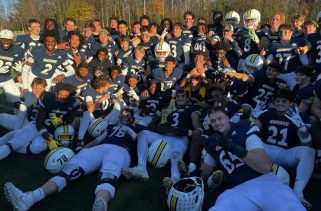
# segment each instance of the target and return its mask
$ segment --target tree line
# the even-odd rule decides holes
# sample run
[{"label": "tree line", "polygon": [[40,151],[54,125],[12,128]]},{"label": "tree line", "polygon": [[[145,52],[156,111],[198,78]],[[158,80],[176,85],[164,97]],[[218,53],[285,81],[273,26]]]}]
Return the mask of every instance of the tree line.
[{"label": "tree line", "polygon": [[131,24],[138,19],[141,15],[145,14],[151,17],[152,21],[159,23],[165,17],[169,18],[175,21],[183,21],[183,13],[188,10],[193,11],[196,18],[203,17],[210,23],[212,20],[212,12],[219,9],[225,13],[231,10],[237,11],[241,15],[248,9],[254,8],[260,11],[262,16],[262,22],[268,22],[269,18],[273,12],[280,11],[284,12],[289,22],[291,17],[298,14],[304,15],[310,20],[315,20],[317,14],[321,8],[321,0],[284,0],[280,1],[270,0],[2,0],[0,4],[0,28],[8,28],[12,30],[21,30],[26,31],[28,20],[32,18],[36,18],[43,22],[47,18],[55,18],[61,26],[65,17],[72,17],[77,20],[80,27],[85,21],[96,18],[101,20],[104,26],[108,26],[109,18],[115,16],[126,21]]}]

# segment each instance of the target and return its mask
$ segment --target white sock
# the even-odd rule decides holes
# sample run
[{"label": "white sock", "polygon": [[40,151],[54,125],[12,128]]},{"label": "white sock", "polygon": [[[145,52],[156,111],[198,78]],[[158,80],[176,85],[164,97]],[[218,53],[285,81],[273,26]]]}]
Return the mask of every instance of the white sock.
[{"label": "white sock", "polygon": [[34,200],[34,204],[35,203],[45,198],[45,196],[44,192],[42,188],[39,188],[31,192]]},{"label": "white sock", "polygon": [[0,160],[4,159],[5,158],[11,153],[10,149],[8,145],[4,145],[0,146]]},{"label": "white sock", "polygon": [[192,171],[196,170],[196,164],[195,164],[191,162],[189,165],[189,172],[194,172]]}]

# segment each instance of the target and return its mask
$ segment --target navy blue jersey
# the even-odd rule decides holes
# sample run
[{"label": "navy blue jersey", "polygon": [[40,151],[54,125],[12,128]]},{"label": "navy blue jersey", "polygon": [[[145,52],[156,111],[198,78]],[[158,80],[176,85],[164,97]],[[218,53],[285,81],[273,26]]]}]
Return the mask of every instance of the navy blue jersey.
[{"label": "navy blue jersey", "polygon": [[[209,136],[201,136],[204,138],[205,148],[207,153],[212,156],[220,167],[226,177],[227,181],[226,182],[233,187],[255,178],[263,174],[254,170],[248,166],[237,156],[231,152],[225,150],[221,147],[217,145],[218,141],[216,139],[215,135],[211,135]],[[258,133],[258,128],[254,125],[248,121],[244,120],[236,124],[232,124],[230,130],[226,136],[230,139],[236,144],[240,145],[241,147],[246,148],[246,142],[250,141],[250,136]]]},{"label": "navy blue jersey", "polygon": [[144,58],[146,62],[149,62],[155,60],[154,53],[154,49],[157,44],[158,42],[159,44],[159,39],[156,37],[151,37],[149,41],[145,43],[141,42],[140,44],[139,42],[139,46],[143,47],[145,51],[145,56]]},{"label": "navy blue jersey", "polygon": [[146,98],[141,100],[141,104],[142,116],[148,115],[152,115],[156,114],[159,115],[161,114],[161,110],[169,104],[171,98],[172,97],[164,93],[157,93],[159,94],[150,95]]},{"label": "navy blue jersey", "polygon": [[[220,23],[212,23],[214,24],[209,24],[208,27],[209,31],[212,31],[219,36],[222,37],[223,27],[224,26]],[[234,30],[235,31],[236,31],[235,27]]]},{"label": "navy blue jersey", "polygon": [[199,35],[194,36],[193,40],[192,38],[191,49],[192,53],[197,51],[201,51],[205,53],[207,54],[205,55],[209,55],[209,51],[211,48],[210,44],[208,42],[205,34],[197,34]]},{"label": "navy blue jersey", "polygon": [[82,92],[87,88],[88,88],[90,83],[92,79],[92,75],[89,74],[85,79],[79,80],[76,77],[76,75],[74,75],[64,78],[64,82],[74,85],[76,88],[76,93],[77,96],[81,96]]},{"label": "navy blue jersey", "polygon": [[186,46],[186,48],[190,48],[190,39],[183,35],[178,37],[174,37],[173,34],[170,39],[166,40],[166,41],[170,46],[171,51],[170,52],[172,56],[176,58],[177,63],[184,63],[185,61],[184,52],[183,47]]},{"label": "navy blue jersey", "polygon": [[268,30],[265,34],[265,37],[267,37],[271,45],[272,42],[278,42],[280,41],[279,34],[279,30],[275,31]]},{"label": "navy blue jersey", "polygon": [[17,62],[21,61],[23,58],[24,52],[22,48],[20,46],[12,45],[8,50],[4,50],[1,45],[0,48],[0,83],[3,82],[7,81],[11,79],[12,79],[11,72],[12,69],[14,64]]},{"label": "navy blue jersey", "polygon": [[182,77],[183,71],[182,69],[176,68],[175,68],[170,76],[165,76],[164,73],[165,70],[164,70],[160,68],[157,68],[152,70],[152,77],[155,79],[159,80],[161,83],[161,91],[165,91],[173,87],[176,82],[177,81]]},{"label": "navy blue jersey", "polygon": [[55,51],[52,55],[48,55],[45,51],[45,47],[41,46],[37,46],[33,47],[27,51],[27,57],[32,57],[34,60],[31,71],[35,76],[40,77],[47,79],[51,78],[55,72],[56,69],[63,69],[63,64],[69,64],[68,57],[66,51],[61,50],[57,49]]},{"label": "navy blue jersey", "polygon": [[129,87],[126,83],[124,86],[123,84],[123,92],[124,90],[123,99],[125,103],[126,103],[128,107],[138,107],[139,103],[139,96],[141,95],[141,91],[137,85],[134,89]]},{"label": "navy blue jersey", "polygon": [[94,57],[97,53],[99,49],[103,48],[107,49],[107,60],[112,64],[114,64],[115,56],[115,51],[119,50],[118,49],[118,47],[116,43],[112,40],[105,44],[103,45],[102,43],[98,42],[96,42],[92,48],[92,54]]},{"label": "navy blue jersey", "polygon": [[107,130],[107,135],[105,139],[100,143],[105,144],[112,144],[120,146],[125,148],[129,151],[133,148],[134,148],[137,143],[136,142],[127,132],[128,128],[132,130],[136,133],[138,133],[143,130],[146,130],[146,127],[138,124],[133,124],[127,125],[118,124],[114,125],[108,125]]},{"label": "navy blue jersey", "polygon": [[133,52],[133,51],[135,47],[132,43],[129,43],[129,46],[127,50],[124,50],[120,48],[119,51],[119,52],[116,58],[116,64],[119,65],[123,64],[124,60],[125,60],[129,57],[132,56]]},{"label": "navy blue jersey", "polygon": [[314,34],[309,34],[307,37],[307,41],[311,44],[310,55],[311,66],[316,70],[319,75],[321,72],[321,35],[318,33],[312,33]]},{"label": "navy blue jersey", "polygon": [[74,115],[76,111],[80,108],[80,104],[79,100],[75,97],[70,97],[67,101],[61,102],[57,101],[56,94],[54,93],[44,93],[39,100],[39,102],[40,106],[46,111],[47,115],[44,124],[45,128],[49,131],[49,133],[53,134],[55,129],[54,125],[52,125],[50,117],[57,117],[62,118],[65,123],[69,124],[73,122],[74,120]]},{"label": "navy blue jersey", "polygon": [[151,70],[153,71],[153,69],[162,68],[166,67],[165,66],[165,62],[157,60],[152,60],[154,61],[150,61],[148,64]]},{"label": "navy blue jersey", "polygon": [[167,117],[167,121],[171,127],[175,127],[186,130],[194,130],[192,123],[192,119],[191,116],[192,112],[197,111],[198,111],[196,107],[197,106],[189,105],[185,105],[170,113]]},{"label": "navy blue jersey", "polygon": [[189,37],[187,38],[191,41],[193,38],[196,30],[195,26],[190,27],[192,28],[186,28],[188,27],[184,25],[183,28],[182,34],[187,37]]},{"label": "navy blue jersey", "polygon": [[[101,93],[92,88],[87,88],[89,89],[84,90],[82,94],[82,97],[84,97],[86,103],[91,102],[96,103],[98,99],[99,99],[106,94],[109,94],[104,92],[102,93]],[[110,111],[110,100],[104,100],[96,109],[93,113],[95,117],[96,118],[101,117],[105,117]]]},{"label": "navy blue jersey", "polygon": [[38,102],[38,100],[33,93],[34,92],[27,92],[21,99],[21,100],[27,108],[26,116],[28,120],[28,121],[32,121],[36,120],[37,114],[40,106]]},{"label": "navy blue jersey", "polygon": [[126,77],[122,75],[118,75],[120,76],[116,78],[111,80],[111,84],[110,84],[108,92],[111,94],[113,94],[117,92],[125,83],[126,79]]},{"label": "navy blue jersey", "polygon": [[314,97],[314,91],[313,93],[314,87],[312,84],[310,84],[300,89],[298,85],[295,85],[292,91],[292,95],[294,96],[294,101],[297,106],[299,106],[302,102],[310,107],[312,105]]},{"label": "navy blue jersey", "polygon": [[321,101],[321,79],[317,80],[315,84],[314,91],[315,96],[317,96]]},{"label": "navy blue jersey", "polygon": [[298,54],[296,54],[295,50],[299,47],[303,46],[306,42],[303,40],[293,40],[288,43],[284,44],[280,42],[274,42],[269,46],[268,51],[268,57],[272,57],[272,58],[280,63],[282,67],[282,72],[280,73],[288,73],[294,71],[297,66],[301,65],[301,62]]},{"label": "navy blue jersey", "polygon": [[[268,109],[268,111],[260,115],[257,119],[262,123],[261,134],[262,139],[265,143],[278,146],[287,149],[297,146],[301,145],[297,132],[298,128],[287,118],[283,115],[281,116],[276,113],[275,109]],[[309,118],[301,114],[300,114],[304,123],[309,123]]]},{"label": "navy blue jersey", "polygon": [[38,38],[38,40],[31,39],[30,35],[17,35],[16,42],[19,45],[25,50],[23,51],[27,51],[30,47],[36,46],[40,46],[43,45]]},{"label": "navy blue jersey", "polygon": [[93,73],[97,70],[99,70],[103,72],[107,75],[109,75],[109,69],[112,65],[113,64],[109,61],[111,60],[106,59],[102,61],[99,61],[97,57],[94,57],[89,64],[89,69],[91,73]]},{"label": "navy blue jersey", "polygon": [[242,28],[238,29],[240,30],[236,32],[236,35],[237,41],[239,45],[243,52],[242,56],[241,57],[242,59],[246,59],[249,55],[254,54],[258,54],[260,53],[257,45],[249,36],[248,31],[247,29],[242,27]]},{"label": "navy blue jersey", "polygon": [[68,63],[72,65],[75,70],[76,70],[78,66],[75,61],[74,58],[74,56],[80,56],[80,63],[86,63],[87,59],[86,54],[85,56],[85,52],[82,52],[80,49],[75,52],[72,51],[70,47],[68,50],[67,48],[67,54],[69,61]]},{"label": "navy blue jersey", "polygon": [[129,56],[126,60],[124,66],[126,66],[128,71],[127,70],[127,75],[131,75],[133,74],[137,76],[138,76],[138,80],[139,82],[143,82],[145,77],[145,60],[138,61],[136,60],[131,56]]},{"label": "navy blue jersey", "polygon": [[278,88],[279,83],[280,84],[286,84],[285,80],[279,79],[269,79],[266,75],[265,69],[260,71],[256,71],[253,76],[255,80],[253,84],[249,85],[248,92],[245,97],[244,100],[246,100],[242,103],[247,103],[253,107],[254,109],[258,101],[262,101],[266,103],[267,104],[271,102],[272,102],[272,98],[274,93]]}]

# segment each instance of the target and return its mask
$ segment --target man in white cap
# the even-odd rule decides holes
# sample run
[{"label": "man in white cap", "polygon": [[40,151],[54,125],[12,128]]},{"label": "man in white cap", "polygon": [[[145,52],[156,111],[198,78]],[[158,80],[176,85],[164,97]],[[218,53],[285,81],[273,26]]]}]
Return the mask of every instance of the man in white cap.
[{"label": "man in white cap", "polygon": [[13,45],[13,40],[14,36],[13,32],[7,29],[5,29],[0,31],[0,44],[1,42],[0,49],[0,88],[2,88],[7,96],[8,100],[15,102],[19,101],[20,94],[20,90],[14,81],[11,75],[11,71],[14,69],[20,72],[22,67],[21,62],[23,58],[23,49],[19,46]]}]

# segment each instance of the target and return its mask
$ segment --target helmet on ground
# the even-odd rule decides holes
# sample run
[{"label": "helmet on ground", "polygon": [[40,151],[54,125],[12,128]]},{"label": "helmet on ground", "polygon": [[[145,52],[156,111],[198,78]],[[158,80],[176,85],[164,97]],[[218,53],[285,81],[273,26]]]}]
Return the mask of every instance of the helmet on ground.
[{"label": "helmet on ground", "polygon": [[197,177],[190,177],[186,178],[183,178],[174,183],[169,192],[167,200],[167,204],[169,208],[170,211],[198,211],[202,210],[202,206],[204,197],[204,186],[203,181],[201,178]]},{"label": "helmet on ground", "polygon": [[44,162],[44,166],[50,173],[55,174],[61,171],[68,161],[75,155],[73,151],[70,149],[66,147],[61,147],[57,149],[49,152],[46,156]]}]

